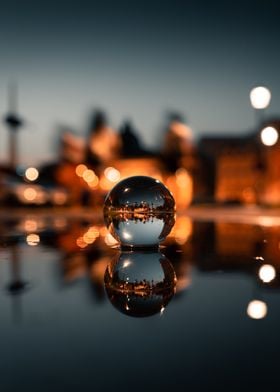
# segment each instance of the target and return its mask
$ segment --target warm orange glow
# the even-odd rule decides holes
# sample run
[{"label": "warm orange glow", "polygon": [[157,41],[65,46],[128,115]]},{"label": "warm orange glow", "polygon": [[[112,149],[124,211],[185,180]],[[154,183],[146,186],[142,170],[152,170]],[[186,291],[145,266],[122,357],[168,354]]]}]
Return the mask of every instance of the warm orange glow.
[{"label": "warm orange glow", "polygon": [[157,159],[153,158],[148,158],[135,158],[119,160],[114,162],[115,169],[119,171],[121,176],[120,180],[131,176],[138,175],[150,176],[156,178],[160,180],[161,170],[159,167],[159,163]]},{"label": "warm orange glow", "polygon": [[264,227],[268,227],[277,226],[279,225],[279,217],[267,216],[259,216],[256,218],[257,224],[258,224]]},{"label": "warm orange glow", "polygon": [[99,185],[102,190],[108,191],[112,189],[113,185],[114,184],[105,177],[104,177],[100,179]]},{"label": "warm orange glow", "polygon": [[176,183],[180,188],[184,188],[192,186],[191,185],[191,177],[186,169],[182,168],[179,168],[176,172],[175,174],[176,178]]},{"label": "warm orange glow", "polygon": [[267,306],[265,302],[258,300],[252,300],[248,305],[247,309],[247,313],[250,318],[256,319],[260,319],[264,318],[267,314]]},{"label": "warm orange glow", "polygon": [[31,188],[27,188],[23,191],[23,195],[25,199],[29,201],[33,201],[35,200],[37,195],[37,191],[35,189]]},{"label": "warm orange glow", "polygon": [[170,190],[174,188],[175,184],[174,183],[174,178],[173,176],[169,176],[166,180],[166,184],[167,186]]},{"label": "warm orange glow", "polygon": [[254,188],[252,187],[246,187],[242,192],[242,201],[247,204],[255,204],[256,202],[256,192]]},{"label": "warm orange glow", "polygon": [[52,197],[54,204],[59,205],[64,205],[67,201],[67,196],[65,192],[58,190],[57,190],[53,193]]},{"label": "warm orange glow", "polygon": [[82,164],[78,164],[80,165],[77,165],[75,172],[76,172],[77,176],[82,177],[83,177],[84,172],[88,169],[86,165]]},{"label": "warm orange glow", "polygon": [[185,276],[178,278],[176,285],[176,292],[180,292],[187,289],[190,285],[192,281],[191,277],[192,276],[188,275],[186,276]]},{"label": "warm orange glow", "polygon": [[38,229],[38,225],[36,220],[31,219],[27,219],[26,221],[25,219],[24,226],[24,230],[28,232],[32,232],[37,230]]},{"label": "warm orange glow", "polygon": [[156,170],[153,170],[150,175],[152,177],[160,181],[160,182],[164,182],[163,178],[160,172]]},{"label": "warm orange glow", "polygon": [[40,240],[40,238],[38,234],[28,234],[26,238],[26,241],[29,246],[37,246],[39,244]]},{"label": "warm orange glow", "polygon": [[94,237],[90,236],[87,232],[86,234],[84,234],[82,238],[83,238],[84,243],[86,243],[88,245],[93,243],[96,239],[96,237]]},{"label": "warm orange glow", "polygon": [[67,225],[67,219],[60,217],[57,218],[56,217],[53,223],[55,228],[58,229],[62,229],[66,227]]},{"label": "warm orange glow", "polygon": [[273,127],[270,126],[265,128],[261,131],[261,139],[262,143],[266,146],[272,146],[276,144],[278,140],[279,136],[278,131]]},{"label": "warm orange glow", "polygon": [[98,186],[99,182],[99,179],[96,175],[93,180],[88,182],[88,185],[92,188],[96,188]]},{"label": "warm orange glow", "polygon": [[192,137],[192,132],[191,128],[186,125],[182,123],[177,122],[173,122],[172,124],[171,122],[170,128],[173,134],[174,134],[181,138],[191,139]]},{"label": "warm orange glow", "polygon": [[189,173],[185,168],[179,168],[174,175],[169,176],[165,181],[166,186],[167,186],[173,195],[176,202],[176,207],[178,210],[187,208],[190,204],[192,200],[193,194],[193,182],[192,178]]},{"label": "warm orange glow", "polygon": [[95,238],[99,237],[99,231],[96,227],[92,226],[94,227],[90,227],[87,232],[83,235],[82,240],[83,238],[84,243],[89,244],[91,244],[97,239]]},{"label": "warm orange glow", "polygon": [[260,279],[265,283],[269,283],[270,282],[274,279],[276,275],[276,271],[274,267],[273,266],[268,264],[264,264],[260,269],[258,274]]},{"label": "warm orange glow", "polygon": [[108,233],[108,229],[104,226],[102,226],[99,230],[100,236],[105,237]]},{"label": "warm orange glow", "polygon": [[39,174],[38,170],[37,169],[33,167],[30,167],[26,169],[25,174],[25,178],[30,181],[34,181],[38,178]]},{"label": "warm orange glow", "polygon": [[84,241],[83,237],[78,237],[76,241],[77,246],[81,248],[83,248],[87,247],[88,244]]},{"label": "warm orange glow", "polygon": [[89,183],[93,182],[96,176],[93,170],[87,169],[83,172],[82,178],[88,183]]},{"label": "warm orange glow", "polygon": [[120,172],[116,169],[112,167],[107,167],[104,171],[105,176],[109,181],[114,182],[118,182],[120,179]]},{"label": "warm orange glow", "polygon": [[170,234],[170,235],[174,237],[176,242],[180,245],[181,245],[185,244],[187,240],[192,233],[192,221],[189,217],[183,216],[179,216],[181,217],[177,217],[175,224]]}]

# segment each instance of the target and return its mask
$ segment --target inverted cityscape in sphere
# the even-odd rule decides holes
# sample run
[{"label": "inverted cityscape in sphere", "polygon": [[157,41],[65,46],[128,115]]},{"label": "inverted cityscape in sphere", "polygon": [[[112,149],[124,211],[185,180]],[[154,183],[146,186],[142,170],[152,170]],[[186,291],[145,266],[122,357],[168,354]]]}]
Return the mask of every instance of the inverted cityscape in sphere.
[{"label": "inverted cityscape in sphere", "polygon": [[165,255],[159,252],[121,252],[107,267],[104,277],[105,286],[107,294],[112,304],[121,312],[131,316],[140,317],[149,316],[163,311],[168,303],[174,295],[177,281],[175,272],[173,267]]},{"label": "inverted cityscape in sphere", "polygon": [[144,176],[132,176],[120,182],[110,191],[105,200],[104,209],[104,217],[107,227],[112,235],[120,243],[122,247],[154,247],[158,246],[160,242],[164,240],[171,230],[174,224],[175,202],[171,193],[160,181],[150,177]]}]

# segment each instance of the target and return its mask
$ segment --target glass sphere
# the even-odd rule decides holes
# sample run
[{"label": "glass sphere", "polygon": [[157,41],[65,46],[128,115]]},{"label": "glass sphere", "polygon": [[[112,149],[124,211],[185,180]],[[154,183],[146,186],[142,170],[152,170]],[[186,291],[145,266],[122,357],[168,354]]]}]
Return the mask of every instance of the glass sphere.
[{"label": "glass sphere", "polygon": [[110,191],[106,197],[104,207],[104,218],[108,229],[115,239],[124,247],[144,248],[151,247],[157,247],[161,241],[163,241],[170,232],[174,224],[175,202],[171,193],[160,181],[150,177],[142,176],[135,176],[127,178],[120,182]]},{"label": "glass sphere", "polygon": [[112,304],[121,312],[134,317],[146,317],[163,311],[175,293],[176,281],[176,276],[173,266],[165,256],[159,252],[122,252],[109,264],[105,272],[104,281],[107,294]]}]

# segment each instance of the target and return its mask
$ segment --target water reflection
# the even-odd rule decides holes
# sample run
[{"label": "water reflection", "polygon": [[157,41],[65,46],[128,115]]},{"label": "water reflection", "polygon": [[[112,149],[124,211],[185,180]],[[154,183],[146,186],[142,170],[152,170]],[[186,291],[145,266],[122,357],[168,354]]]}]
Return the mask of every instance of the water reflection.
[{"label": "water reflection", "polygon": [[113,260],[109,263],[104,276],[105,285],[108,297],[112,304],[120,311],[128,315],[136,317],[143,317],[150,316],[163,311],[175,293],[176,279],[174,268],[167,258],[161,252],[122,252]]},{"label": "water reflection", "polygon": [[276,276],[276,272],[275,268],[271,265],[267,264],[263,264],[260,269],[258,274],[260,279],[265,283],[270,283]]},{"label": "water reflection", "polygon": [[26,241],[29,246],[37,246],[39,244],[40,240],[40,236],[37,234],[33,233],[26,235]]},{"label": "water reflection", "polygon": [[11,306],[13,322],[20,323],[22,318],[22,301],[21,296],[30,288],[30,284],[23,278],[22,269],[22,262],[19,247],[19,243],[17,238],[10,238],[7,244],[8,244],[10,267],[9,276],[7,279],[6,288],[6,292],[11,296],[12,300]]},{"label": "water reflection", "polygon": [[248,305],[247,309],[247,313],[250,318],[258,320],[263,318],[266,317],[267,313],[267,306],[265,302],[260,300],[252,300]]},{"label": "water reflection", "polygon": [[27,288],[28,287],[28,283],[23,280],[21,272],[21,263],[20,256],[17,243],[15,242],[10,245],[10,265],[11,269],[10,276],[10,281],[7,286],[7,289],[10,294],[14,296],[22,294]]},{"label": "water reflection", "polygon": [[[122,251],[113,267],[110,262],[116,254],[116,241],[100,221],[88,218],[46,217],[32,215],[19,220],[12,218],[0,222],[0,267],[4,258],[9,261],[7,270],[1,272],[1,281],[5,282],[5,292],[14,297],[19,297],[29,286],[28,282],[33,282],[32,270],[20,270],[27,264],[27,260],[38,258],[38,266],[45,250],[51,250],[55,256],[55,269],[51,276],[42,276],[38,281],[55,282],[59,290],[67,288],[71,289],[79,285],[93,302],[106,304],[107,297],[104,287],[104,274],[108,264],[112,266],[107,271],[107,276],[125,260],[130,262],[126,270],[131,274],[133,265],[139,265],[138,273],[145,272],[147,276],[134,278],[140,281],[153,283],[157,280],[148,276],[156,265],[163,274],[162,264],[171,265],[177,278],[175,299],[180,299],[180,293],[196,290],[196,281],[193,277],[206,275],[210,281],[218,271],[222,283],[228,276],[237,276],[247,281],[249,286],[257,287],[259,293],[252,295],[252,300],[262,300],[260,293],[278,293],[280,285],[280,247],[280,226],[264,226],[223,222],[192,222],[187,216],[179,216],[170,233],[161,247],[161,254],[157,250],[144,253],[140,251],[133,253]],[[149,286],[142,297],[133,293],[132,287],[129,293],[131,303],[135,303],[134,310],[137,315],[137,303],[152,304],[153,311],[159,312],[175,293],[171,289],[158,296]],[[118,291],[112,294],[113,287],[106,279],[106,291],[110,290],[109,298],[127,314],[127,292]],[[153,216],[149,215],[136,223],[127,216],[123,217],[119,223],[124,224],[128,221],[128,227],[141,223],[144,235],[149,235],[149,224],[154,225]],[[167,221],[161,221],[160,231],[164,225],[171,226],[174,222],[173,214],[167,214]],[[36,283],[31,295],[38,289],[39,283]],[[215,292],[221,290],[217,284]],[[117,278],[121,281],[119,276],[113,275]],[[28,254],[28,259],[23,255]],[[164,261],[168,259],[172,262]]]},{"label": "water reflection", "polygon": [[[0,331],[3,356],[1,377],[6,377],[3,390],[27,390],[42,389],[41,380],[48,374],[45,390],[51,390],[54,382],[71,390],[82,382],[86,390],[92,383],[92,366],[84,365],[95,363],[96,385],[105,385],[105,389],[123,389],[123,361],[117,360],[124,355],[128,359],[125,374],[130,376],[126,386],[131,387],[139,378],[139,388],[150,384],[150,379],[142,379],[144,365],[157,375],[165,367],[171,376],[163,379],[159,389],[173,388],[174,380],[185,388],[189,382],[185,376],[185,368],[190,369],[191,385],[197,385],[197,379],[206,379],[200,390],[206,390],[214,378],[225,385],[232,379],[232,369],[239,363],[237,373],[245,375],[238,384],[250,388],[252,380],[256,380],[256,374],[265,374],[263,385],[267,385],[267,377],[277,373],[277,348],[279,344],[280,268],[280,227],[267,227],[219,222],[192,222],[189,218],[179,215],[171,232],[157,252],[118,252],[114,240],[99,220],[91,217],[54,217],[17,219],[0,220]],[[41,238],[36,247],[28,245],[25,237],[30,234],[36,234]],[[109,372],[113,371],[110,384],[104,382],[108,374],[108,358],[113,358]],[[156,384],[150,387],[157,389],[158,381],[156,377]],[[41,350],[38,362],[38,346]],[[177,279],[175,292],[175,274]],[[20,325],[13,325],[20,320]]]}]

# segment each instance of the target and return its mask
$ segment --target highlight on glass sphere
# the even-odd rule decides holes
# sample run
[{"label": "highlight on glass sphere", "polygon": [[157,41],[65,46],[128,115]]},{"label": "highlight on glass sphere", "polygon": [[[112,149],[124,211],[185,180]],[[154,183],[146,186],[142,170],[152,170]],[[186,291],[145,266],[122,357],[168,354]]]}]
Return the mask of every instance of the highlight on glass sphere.
[{"label": "highlight on glass sphere", "polygon": [[147,317],[158,313],[162,313],[173,296],[175,292],[177,280],[173,266],[165,256],[159,252],[122,252],[108,264],[104,277],[104,281],[107,294],[110,301],[119,311],[127,315],[135,317]]},{"label": "highlight on glass sphere", "polygon": [[120,182],[110,191],[106,197],[104,207],[104,217],[106,225],[112,235],[120,244],[122,248],[145,248],[158,247],[160,242],[164,240],[170,232],[174,224],[175,204],[174,198],[168,189],[158,180],[151,177],[143,176],[135,176],[124,179]]}]

